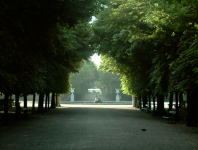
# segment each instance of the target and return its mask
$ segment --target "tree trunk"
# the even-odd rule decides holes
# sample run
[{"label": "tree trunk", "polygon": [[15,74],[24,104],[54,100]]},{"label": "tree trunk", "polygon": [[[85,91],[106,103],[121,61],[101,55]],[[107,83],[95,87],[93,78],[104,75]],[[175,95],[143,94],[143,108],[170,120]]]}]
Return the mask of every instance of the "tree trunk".
[{"label": "tree trunk", "polygon": [[50,104],[49,96],[50,98],[50,94],[47,94],[48,104],[48,110],[50,110],[49,104],[50,106],[49,102]]},{"label": "tree trunk", "polygon": [[138,108],[139,104],[138,103],[138,99],[139,98],[135,97],[135,107]]},{"label": "tree trunk", "polygon": [[32,114],[35,114],[35,100],[36,94],[34,92],[33,96],[32,109]]},{"label": "tree trunk", "polygon": [[24,110],[23,108],[24,112],[24,117],[27,117],[27,95],[25,93],[24,98]]},{"label": "tree trunk", "polygon": [[45,94],[41,93],[39,95],[39,102],[38,109],[38,113],[44,113],[43,105],[44,99],[44,95]]},{"label": "tree trunk", "polygon": [[198,93],[196,92],[192,92],[194,93],[188,93],[187,96],[188,112],[187,117],[187,124],[185,125],[192,127],[197,127],[197,107]]},{"label": "tree trunk", "polygon": [[157,98],[157,113],[156,111],[157,115],[159,115],[161,116],[166,115],[166,113],[164,107],[164,95],[158,95]]},{"label": "tree trunk", "polygon": [[56,92],[55,104],[57,107],[58,105],[58,94]]},{"label": "tree trunk", "polygon": [[139,108],[138,107],[137,97],[133,97],[132,95],[133,103],[133,107]]},{"label": "tree trunk", "polygon": [[178,104],[178,92],[175,93],[176,103],[176,114],[175,121],[179,121],[179,117]]},{"label": "tree trunk", "polygon": [[169,111],[172,111],[173,99],[173,93],[171,91],[169,99]]},{"label": "tree trunk", "polygon": [[179,108],[183,107],[181,106],[183,99],[183,93],[179,93]]},{"label": "tree trunk", "polygon": [[147,103],[147,96],[143,96],[143,108],[145,108]]},{"label": "tree trunk", "polygon": [[9,104],[11,105],[8,107],[12,107],[12,102],[11,104],[12,100],[12,93],[9,98],[10,102]]},{"label": "tree trunk", "polygon": [[150,94],[148,98],[149,98],[149,108],[151,111],[151,99]]},{"label": "tree trunk", "polygon": [[55,93],[52,93],[51,106],[52,109],[56,108],[55,103]]},{"label": "tree trunk", "polygon": [[18,120],[21,113],[21,109],[19,101],[19,94],[15,94],[15,99],[16,113],[16,120]]},{"label": "tree trunk", "polygon": [[8,125],[8,104],[9,94],[5,94],[4,101],[4,125]]},{"label": "tree trunk", "polygon": [[153,100],[153,115],[155,115],[156,114],[155,109],[155,98],[156,97],[152,96]]},{"label": "tree trunk", "polygon": [[138,96],[138,104],[141,111],[142,106],[141,105],[141,96]]},{"label": "tree trunk", "polygon": [[45,101],[45,112],[47,112],[47,95],[49,94],[46,94]]}]

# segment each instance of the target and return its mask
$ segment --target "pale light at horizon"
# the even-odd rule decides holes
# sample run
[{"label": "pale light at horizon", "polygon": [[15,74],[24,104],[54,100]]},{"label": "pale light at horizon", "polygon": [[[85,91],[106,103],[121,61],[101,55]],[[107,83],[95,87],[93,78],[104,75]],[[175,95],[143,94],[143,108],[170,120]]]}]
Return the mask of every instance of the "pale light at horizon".
[{"label": "pale light at horizon", "polygon": [[91,56],[92,61],[99,67],[100,65],[101,60],[101,56],[98,56],[98,54],[93,54],[95,55]]}]

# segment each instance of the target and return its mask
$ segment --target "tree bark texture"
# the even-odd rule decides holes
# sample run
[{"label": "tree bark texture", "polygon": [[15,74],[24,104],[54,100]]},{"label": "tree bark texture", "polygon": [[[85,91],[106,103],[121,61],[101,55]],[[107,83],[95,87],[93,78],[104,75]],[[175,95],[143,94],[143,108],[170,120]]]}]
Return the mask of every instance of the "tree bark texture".
[{"label": "tree bark texture", "polygon": [[136,97],[134,97],[135,103],[135,107],[138,108],[138,98]]}]

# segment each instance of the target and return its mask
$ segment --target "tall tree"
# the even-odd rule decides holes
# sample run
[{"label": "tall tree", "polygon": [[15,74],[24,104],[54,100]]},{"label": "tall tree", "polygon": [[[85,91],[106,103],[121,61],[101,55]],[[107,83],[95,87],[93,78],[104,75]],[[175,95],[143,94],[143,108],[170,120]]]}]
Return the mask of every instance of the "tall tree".
[{"label": "tall tree", "polygon": [[89,25],[88,23],[93,15],[102,10],[101,2],[96,0],[75,0],[71,1],[57,0],[49,0],[48,2],[36,0],[32,1],[16,0],[2,0],[0,3],[0,46],[0,91],[4,93],[12,94],[12,93],[20,95],[20,94],[47,93],[53,92],[60,93],[64,93],[68,92],[70,88],[69,81],[69,76],[71,72],[76,72],[80,65],[79,65],[83,60],[88,59],[92,52],[88,43],[90,34]]}]

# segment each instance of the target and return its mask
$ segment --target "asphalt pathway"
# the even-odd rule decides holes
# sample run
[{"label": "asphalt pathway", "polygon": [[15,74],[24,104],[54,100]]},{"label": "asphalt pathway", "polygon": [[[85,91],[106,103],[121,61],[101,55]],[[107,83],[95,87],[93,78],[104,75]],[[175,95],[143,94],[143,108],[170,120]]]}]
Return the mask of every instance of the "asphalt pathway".
[{"label": "asphalt pathway", "polygon": [[[37,115],[27,120],[14,125],[15,126],[4,127],[0,127],[0,150],[63,150],[78,149],[93,150],[97,149],[102,150],[143,150],[194,150],[198,149],[198,128],[190,128],[181,123],[173,124],[168,123],[160,117],[154,117],[150,114],[142,112],[137,109],[133,108],[129,105],[105,105],[63,105],[63,106],[48,112],[42,115]],[[146,129],[146,131],[142,131],[141,129]]]}]

